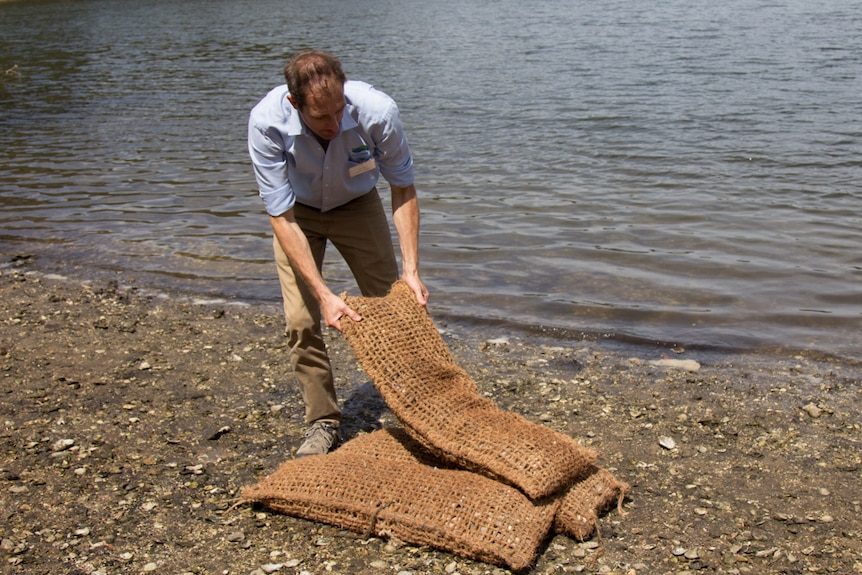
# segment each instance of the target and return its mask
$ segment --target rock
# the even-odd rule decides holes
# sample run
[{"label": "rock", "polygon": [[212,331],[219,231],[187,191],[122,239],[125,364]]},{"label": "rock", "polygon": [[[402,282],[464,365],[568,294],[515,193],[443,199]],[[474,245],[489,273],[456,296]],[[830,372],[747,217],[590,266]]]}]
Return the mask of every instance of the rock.
[{"label": "rock", "polygon": [[52,444],[52,450],[55,452],[59,452],[67,450],[75,444],[75,440],[70,438],[66,438],[58,440]]},{"label": "rock", "polygon": [[672,450],[676,449],[677,445],[673,438],[666,436],[664,436],[659,438],[658,442],[661,447],[668,450]]},{"label": "rock", "polygon": [[231,432],[232,430],[231,426],[222,426],[216,431],[210,434],[207,439],[213,441],[220,439],[224,435]]},{"label": "rock", "polygon": [[503,347],[508,346],[509,342],[509,337],[499,337],[497,338],[489,339],[483,342],[480,349],[484,350],[492,347]]},{"label": "rock", "polygon": [[700,370],[700,364],[694,360],[688,360],[664,358],[665,359],[649,361],[651,365],[676,369],[693,372]]},{"label": "rock", "polygon": [[822,414],[822,409],[813,403],[809,403],[802,408],[810,417],[814,419],[819,418]]}]

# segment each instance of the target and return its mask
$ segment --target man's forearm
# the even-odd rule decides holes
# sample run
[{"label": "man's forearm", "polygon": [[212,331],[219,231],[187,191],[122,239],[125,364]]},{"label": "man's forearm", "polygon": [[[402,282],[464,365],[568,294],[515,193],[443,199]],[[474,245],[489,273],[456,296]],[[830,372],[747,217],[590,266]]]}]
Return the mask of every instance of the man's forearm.
[{"label": "man's forearm", "polygon": [[319,304],[322,318],[326,325],[341,329],[341,318],[346,316],[355,321],[360,321],[362,317],[344,303],[342,299],[331,291],[325,282],[316,264],[307,239],[299,226],[294,219],[292,209],[279,216],[271,216],[270,220],[276,237],[290,264],[294,271],[306,284]]},{"label": "man's forearm", "polygon": [[398,235],[402,259],[402,273],[406,276],[419,276],[419,252],[418,247],[419,239],[420,215],[418,201],[415,186],[411,184],[410,186],[402,187],[391,185],[393,222]]},{"label": "man's forearm", "polygon": [[300,276],[319,303],[330,293],[317,267],[306,237],[293,218],[292,213],[289,212],[280,216],[271,216],[270,221],[275,235],[291,266],[296,274]]}]

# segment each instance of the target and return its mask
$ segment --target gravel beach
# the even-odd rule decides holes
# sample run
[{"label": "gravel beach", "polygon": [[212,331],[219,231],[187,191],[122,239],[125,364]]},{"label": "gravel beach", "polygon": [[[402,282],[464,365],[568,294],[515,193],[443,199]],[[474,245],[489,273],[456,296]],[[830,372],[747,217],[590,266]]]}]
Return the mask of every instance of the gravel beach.
[{"label": "gravel beach", "polygon": [[[237,502],[241,491],[275,470],[302,443],[302,403],[289,373],[280,307],[197,300],[189,294],[163,294],[126,277],[94,279],[49,269],[31,256],[4,253],[0,259],[0,405],[2,428],[0,463],[0,573],[42,574],[189,573],[200,574],[509,574],[509,570],[394,540],[361,537],[333,527],[277,514]],[[565,340],[546,332],[512,333],[499,326],[440,321],[436,322],[458,363],[476,380],[481,392],[501,407],[571,436],[599,453],[599,464],[632,486],[624,507],[601,516],[598,533],[583,543],[558,535],[548,539],[530,573],[702,574],[862,573],[862,364],[804,355],[769,355],[641,346],[628,348],[596,338]],[[331,331],[329,342],[344,411],[343,438],[397,423],[361,370],[341,334]]]}]

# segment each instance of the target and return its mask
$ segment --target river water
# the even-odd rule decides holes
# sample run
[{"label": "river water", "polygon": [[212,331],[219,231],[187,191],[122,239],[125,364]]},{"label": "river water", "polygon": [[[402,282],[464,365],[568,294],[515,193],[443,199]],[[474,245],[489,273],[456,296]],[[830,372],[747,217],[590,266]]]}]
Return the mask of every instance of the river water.
[{"label": "river water", "polygon": [[[340,54],[348,76],[372,83],[398,100],[416,162],[422,210],[422,266],[435,315],[558,329],[628,340],[721,348],[815,352],[862,360],[862,15],[857,0],[622,1],[386,0],[365,2],[293,0],[138,0],[12,1],[0,2],[0,247],[8,253],[32,253],[99,272],[146,278],[156,286],[240,300],[279,302],[267,222],[255,186],[245,144],[247,112],[281,77],[282,64],[289,53],[311,46]],[[325,269],[336,290],[352,288],[348,271],[333,251]]]}]

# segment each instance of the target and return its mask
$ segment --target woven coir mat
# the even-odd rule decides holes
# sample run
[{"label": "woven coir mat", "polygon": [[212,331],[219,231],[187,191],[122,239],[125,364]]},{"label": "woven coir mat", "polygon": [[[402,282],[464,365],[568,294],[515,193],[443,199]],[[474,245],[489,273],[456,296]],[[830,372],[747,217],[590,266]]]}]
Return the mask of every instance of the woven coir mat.
[{"label": "woven coir mat", "polygon": [[397,281],[387,296],[377,298],[344,296],[345,302],[362,316],[362,322],[342,321],[343,332],[364,370],[407,432],[435,455],[453,464],[515,485],[533,499],[549,496],[572,484],[579,477],[592,471],[596,454],[567,436],[531,422],[517,414],[501,410],[492,401],[479,395],[476,384],[468,374],[456,364],[434,325],[425,307],[418,304],[412,291],[404,281]]},{"label": "woven coir mat", "polygon": [[[615,505],[619,506],[630,489],[629,485],[616,479],[610,472],[594,465],[573,483],[567,486],[553,497],[559,504],[555,507],[554,530],[581,541],[593,534],[597,527],[599,515]],[[445,467],[447,463],[432,454],[400,428],[387,428],[359,436],[342,446],[339,451],[343,454],[354,453],[383,460],[417,463],[422,465],[434,467]]]},{"label": "woven coir mat", "polygon": [[396,537],[411,544],[434,547],[466,557],[519,570],[532,564],[540,546],[551,531],[558,501],[533,502],[517,489],[469,471],[433,468],[411,460],[390,460],[377,457],[375,442],[364,442],[352,447],[353,439],[332,453],[291,460],[281,465],[274,473],[241,493],[245,501],[256,502],[276,511],[311,520],[323,522],[370,536]]}]

